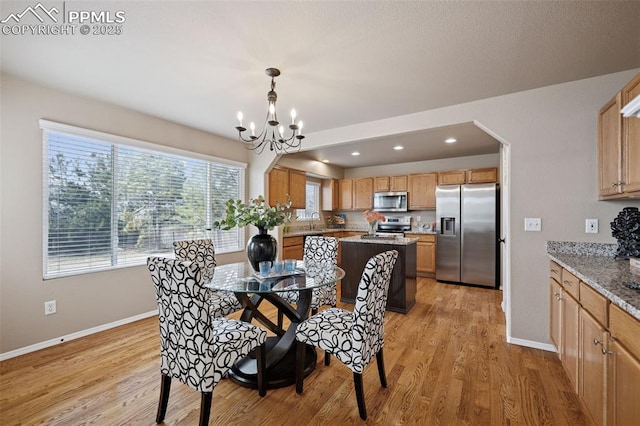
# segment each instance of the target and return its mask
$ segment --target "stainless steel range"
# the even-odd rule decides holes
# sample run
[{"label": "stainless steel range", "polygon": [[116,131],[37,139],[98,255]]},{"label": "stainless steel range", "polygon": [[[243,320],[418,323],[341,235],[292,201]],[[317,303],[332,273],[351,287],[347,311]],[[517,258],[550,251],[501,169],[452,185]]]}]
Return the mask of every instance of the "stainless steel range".
[{"label": "stainless steel range", "polygon": [[377,235],[385,236],[386,235],[403,237],[404,233],[410,231],[411,227],[411,216],[386,216],[385,220],[378,222],[377,229]]}]

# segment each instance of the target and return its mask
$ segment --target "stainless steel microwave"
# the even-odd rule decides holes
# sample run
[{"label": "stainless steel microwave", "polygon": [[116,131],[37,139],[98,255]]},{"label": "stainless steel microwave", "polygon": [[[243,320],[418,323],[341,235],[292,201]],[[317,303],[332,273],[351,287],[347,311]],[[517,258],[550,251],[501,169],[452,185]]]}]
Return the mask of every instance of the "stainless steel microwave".
[{"label": "stainless steel microwave", "polygon": [[382,212],[407,212],[407,192],[379,192],[374,194],[374,210]]}]

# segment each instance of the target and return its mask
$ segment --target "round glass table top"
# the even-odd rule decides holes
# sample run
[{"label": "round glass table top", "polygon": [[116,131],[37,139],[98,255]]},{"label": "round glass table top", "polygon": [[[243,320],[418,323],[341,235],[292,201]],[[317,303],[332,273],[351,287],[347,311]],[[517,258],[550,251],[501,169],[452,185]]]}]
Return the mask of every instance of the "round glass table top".
[{"label": "round glass table top", "polygon": [[297,291],[322,287],[339,281],[346,275],[344,270],[331,263],[320,263],[305,261],[297,261],[294,272],[278,274],[272,273],[266,276],[262,276],[253,269],[250,263],[245,262],[216,266],[213,272],[213,278],[204,286],[216,290],[230,291],[238,293],[267,293],[291,291]]}]

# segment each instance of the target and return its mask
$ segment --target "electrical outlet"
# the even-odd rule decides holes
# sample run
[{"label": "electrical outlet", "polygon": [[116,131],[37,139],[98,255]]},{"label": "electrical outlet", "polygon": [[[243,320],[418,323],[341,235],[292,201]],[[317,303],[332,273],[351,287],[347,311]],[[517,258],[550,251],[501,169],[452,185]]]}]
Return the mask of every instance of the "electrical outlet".
[{"label": "electrical outlet", "polygon": [[541,218],[525,218],[524,221],[524,230],[530,232],[530,231],[534,231],[538,232],[541,231]]},{"label": "electrical outlet", "polygon": [[598,233],[598,219],[586,219],[585,222],[585,232],[588,233]]},{"label": "electrical outlet", "polygon": [[56,302],[57,301],[54,300],[50,301],[44,302],[45,311],[45,315],[49,315],[57,313],[56,312]]}]

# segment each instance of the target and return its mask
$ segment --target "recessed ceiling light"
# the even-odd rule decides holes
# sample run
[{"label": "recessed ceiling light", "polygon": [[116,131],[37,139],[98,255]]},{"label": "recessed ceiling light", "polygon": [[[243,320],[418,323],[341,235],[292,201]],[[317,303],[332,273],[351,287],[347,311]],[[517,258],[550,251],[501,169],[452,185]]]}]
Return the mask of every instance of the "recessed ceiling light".
[{"label": "recessed ceiling light", "polygon": [[352,152],[351,155],[354,156],[359,156],[360,154],[359,152],[355,151],[356,152]]},{"label": "recessed ceiling light", "polygon": [[327,159],[325,159],[321,161],[324,163],[328,163],[331,161]]},{"label": "recessed ceiling light", "polygon": [[457,139],[456,139],[452,137],[445,139],[445,143],[448,143],[449,144],[457,142]]},{"label": "recessed ceiling light", "polygon": [[401,150],[405,148],[403,146],[397,145],[398,146],[394,146],[393,149],[396,150]]}]

